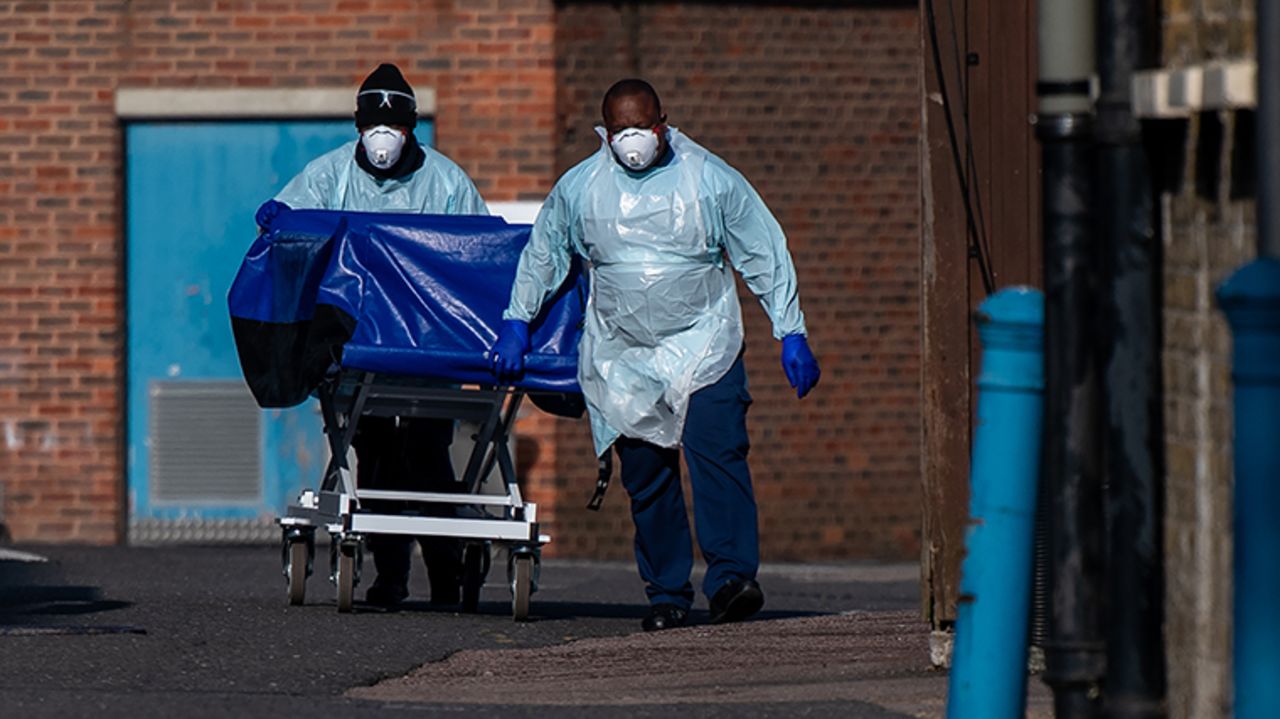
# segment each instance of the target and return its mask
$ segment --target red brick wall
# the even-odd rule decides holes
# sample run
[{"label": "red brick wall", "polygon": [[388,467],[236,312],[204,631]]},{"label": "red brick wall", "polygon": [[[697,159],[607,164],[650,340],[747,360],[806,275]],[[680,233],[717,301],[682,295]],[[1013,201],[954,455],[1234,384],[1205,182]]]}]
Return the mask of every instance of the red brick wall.
[{"label": "red brick wall", "polygon": [[[911,7],[822,4],[794,9],[778,5],[553,3],[549,0],[177,0],[0,2],[0,481],[3,518],[17,540],[118,541],[124,515],[122,445],[121,135],[112,107],[116,87],[353,87],[379,61],[399,63],[413,85],[437,90],[437,145],[466,168],[489,200],[538,199],[561,171],[594,148],[591,131],[602,90],[623,74],[646,74],[664,93],[673,122],[747,173],[791,235],[814,345],[825,367],[819,394],[800,403],[789,397],[764,317],[753,300],[745,304],[752,392],[753,459],[767,559],[911,556],[918,541],[918,478],[915,14]],[[584,512],[594,473],[585,424],[553,420],[531,410],[521,426],[520,463],[560,554],[626,556],[632,536],[623,492],[616,487],[602,514]]]},{"label": "red brick wall", "polygon": [[[919,52],[915,4],[651,3],[561,2],[557,18],[558,120],[557,168],[562,172],[595,149],[600,96],[614,80],[642,75],[657,87],[672,123],[743,171],[772,207],[789,236],[814,349],[823,365],[823,380],[813,396],[797,403],[778,365],[779,347],[757,302],[744,294],[748,369],[755,402],[750,413],[752,456],[765,560],[825,558],[905,558],[919,556],[919,286],[917,141]],[[556,510],[557,547],[563,553],[629,556],[632,534],[625,495],[618,486],[599,515],[583,510],[594,473],[585,423],[560,422],[556,476],[563,487]]]},{"label": "red brick wall", "polygon": [[121,446],[122,318],[120,277],[122,261],[120,125],[112,111],[116,87],[206,86],[213,87],[355,86],[378,62],[397,62],[413,85],[437,91],[437,146],[467,169],[488,200],[541,198],[554,178],[554,8],[549,0],[173,0],[57,1],[0,3],[0,485],[4,520],[17,540],[110,542],[119,539],[123,515]]}]

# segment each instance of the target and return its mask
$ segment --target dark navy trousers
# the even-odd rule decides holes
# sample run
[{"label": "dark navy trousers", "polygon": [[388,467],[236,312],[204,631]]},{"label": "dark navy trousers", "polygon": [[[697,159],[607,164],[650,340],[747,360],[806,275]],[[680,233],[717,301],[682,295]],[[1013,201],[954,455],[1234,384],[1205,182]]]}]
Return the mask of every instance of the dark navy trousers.
[{"label": "dark navy trousers", "polygon": [[[729,581],[755,578],[759,563],[757,513],[747,461],[749,443],[745,420],[750,399],[741,355],[725,376],[715,383],[692,394],[681,442],[691,482],[698,544],[708,567],[702,590],[708,598]],[[692,540],[682,487],[679,451],[630,438],[619,438],[615,444],[621,465],[621,480],[629,495],[635,527],[635,550],[639,572],[651,604],[669,603],[688,609],[695,595],[690,580],[693,563]]]}]

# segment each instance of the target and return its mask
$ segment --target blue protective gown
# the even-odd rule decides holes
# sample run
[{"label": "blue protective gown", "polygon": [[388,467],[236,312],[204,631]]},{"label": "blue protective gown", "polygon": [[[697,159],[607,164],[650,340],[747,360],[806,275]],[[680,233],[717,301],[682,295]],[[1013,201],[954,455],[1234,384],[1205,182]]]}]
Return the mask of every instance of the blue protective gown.
[{"label": "blue protective gown", "polygon": [[599,151],[562,175],[545,202],[521,258],[505,318],[529,321],[566,278],[573,253],[586,259],[591,271],[591,290],[580,351],[579,380],[589,409],[596,452],[602,455],[619,436],[641,439],[663,447],[679,447],[691,394],[723,377],[740,353],[743,340],[741,312],[733,276],[725,262],[725,255],[769,314],[775,338],[807,333],[798,299],[796,275],[781,227],[754,189],[740,173],[672,127],[668,134],[672,159],[638,174],[628,171],[615,161],[602,128],[596,128],[602,139]]},{"label": "blue protective gown", "polygon": [[378,179],[357,165],[355,154],[357,140],[345,144],[313,160],[276,195],[275,199],[295,209],[321,209],[363,212],[401,212],[425,214],[488,215],[488,209],[468,175],[449,158],[427,146],[421,146],[425,156],[423,165],[416,171],[400,178]]}]

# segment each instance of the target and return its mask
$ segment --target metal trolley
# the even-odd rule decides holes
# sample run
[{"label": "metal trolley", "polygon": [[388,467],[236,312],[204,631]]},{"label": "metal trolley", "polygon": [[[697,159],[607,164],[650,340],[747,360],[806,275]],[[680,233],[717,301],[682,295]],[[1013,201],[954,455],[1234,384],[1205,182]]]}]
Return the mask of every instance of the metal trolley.
[{"label": "metal trolley", "polygon": [[[318,490],[306,489],[278,521],[282,529],[282,558],[290,605],[301,605],[305,599],[307,578],[313,573],[317,530],[323,528],[330,536],[330,580],[336,585],[338,612],[352,612],[361,574],[365,534],[437,535],[464,539],[462,609],[475,612],[488,570],[491,545],[507,548],[507,579],[511,589],[513,618],[518,621],[528,619],[531,595],[537,590],[541,547],[551,539],[539,532],[536,504],[523,501],[507,442],[525,391],[512,388],[423,386],[405,378],[349,369],[327,378],[317,390],[331,455]],[[465,491],[455,493],[387,491],[358,488],[347,459],[361,416],[432,418],[471,421],[480,427],[461,479]],[[361,507],[362,500],[391,500],[404,503],[457,504],[454,517],[375,513]],[[479,494],[480,483],[496,466],[505,486],[506,494]]]}]

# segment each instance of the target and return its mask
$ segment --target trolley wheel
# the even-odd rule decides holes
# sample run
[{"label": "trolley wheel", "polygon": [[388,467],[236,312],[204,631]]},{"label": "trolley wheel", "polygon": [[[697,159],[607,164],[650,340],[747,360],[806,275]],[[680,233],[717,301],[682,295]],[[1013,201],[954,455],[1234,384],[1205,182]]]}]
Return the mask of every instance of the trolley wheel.
[{"label": "trolley wheel", "polygon": [[524,621],[528,619],[532,587],[533,567],[534,563],[533,556],[516,556],[513,561],[514,569],[512,580],[512,591],[513,597],[512,602],[513,618],[517,621]]},{"label": "trolley wheel", "polygon": [[356,578],[356,547],[345,544],[339,548],[336,577],[337,591],[337,603],[338,611],[342,613],[350,613],[353,609]]},{"label": "trolley wheel", "polygon": [[288,594],[289,604],[294,606],[303,605],[305,598],[305,588],[307,576],[307,566],[309,559],[308,545],[305,541],[296,540],[289,542],[288,553]]},{"label": "trolley wheel", "polygon": [[479,602],[480,594],[488,569],[488,545],[483,543],[471,543],[464,546],[462,593],[462,612],[473,613],[477,611]]}]

